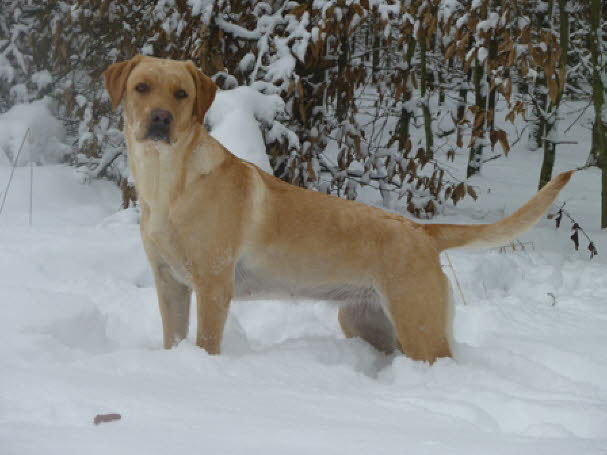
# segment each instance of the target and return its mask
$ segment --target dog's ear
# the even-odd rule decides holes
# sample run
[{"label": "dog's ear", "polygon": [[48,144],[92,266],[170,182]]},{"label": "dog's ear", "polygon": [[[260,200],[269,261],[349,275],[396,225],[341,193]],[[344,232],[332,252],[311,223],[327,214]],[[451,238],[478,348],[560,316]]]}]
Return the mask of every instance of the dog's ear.
[{"label": "dog's ear", "polygon": [[216,84],[212,80],[212,79],[197,69],[193,63],[190,60],[187,64],[187,68],[192,75],[196,89],[196,97],[193,110],[193,115],[196,119],[198,123],[202,123],[205,115],[214,100],[217,88]]},{"label": "dog's ear", "polygon": [[131,71],[141,60],[142,56],[138,55],[129,60],[112,64],[103,73],[105,81],[105,85],[111,101],[113,109],[117,109],[122,100],[126,86],[126,82]]}]

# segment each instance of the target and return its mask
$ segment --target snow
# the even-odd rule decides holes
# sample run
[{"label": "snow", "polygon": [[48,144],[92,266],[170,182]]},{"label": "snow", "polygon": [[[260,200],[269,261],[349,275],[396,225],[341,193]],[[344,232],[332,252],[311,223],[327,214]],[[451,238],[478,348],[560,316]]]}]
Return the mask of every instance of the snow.
[{"label": "snow", "polygon": [[466,13],[464,14],[456,20],[456,28],[459,29],[464,25],[468,23],[469,19],[469,15]]},{"label": "snow", "polygon": [[293,52],[301,62],[305,62],[305,57],[311,33],[307,31],[309,24],[309,13],[305,12],[299,20],[295,20],[295,18],[291,16],[289,18],[289,24],[287,25],[286,32],[288,33],[290,41],[296,40],[295,44],[292,45]]},{"label": "snow", "polygon": [[[76,170],[60,164],[34,168],[34,226],[28,227],[29,169],[18,168],[0,220],[0,360],[0,438],[2,455],[140,453],[313,454],[603,454],[607,445],[607,236],[598,226],[600,174],[595,168],[577,173],[559,198],[598,244],[599,256],[590,261],[586,251],[573,251],[566,221],[558,232],[546,218],[520,240],[534,243],[523,251],[449,251],[466,303],[456,289],[455,337],[457,341],[456,360],[442,359],[432,366],[398,355],[384,356],[359,339],[344,339],[337,322],[336,309],[321,302],[234,302],[220,356],[210,356],[193,345],[194,321],[188,339],[171,351],[163,351],[161,324],[151,275],[139,237],[136,210],[119,211],[120,195],[114,184],[98,179],[85,184]],[[489,161],[472,183],[478,187],[479,202],[463,201],[434,222],[492,222],[513,211],[534,193],[542,155],[525,151],[515,146],[507,159]],[[215,136],[249,160],[247,143],[259,140],[250,121],[253,116],[269,118],[281,107],[249,89],[220,92],[208,116]],[[584,164],[590,134],[575,126],[569,136],[581,144],[559,146],[555,172]],[[97,426],[91,424],[96,413],[121,413],[122,420]],[[11,168],[0,165],[0,182],[6,182]],[[236,135],[233,122],[242,122]],[[239,110],[233,100],[243,100]]]},{"label": "snow", "polygon": [[395,16],[399,14],[400,12],[400,8],[401,8],[399,4],[390,5],[388,4],[381,4],[378,6],[378,10],[380,14],[383,21],[389,21],[391,16]]},{"label": "snow", "polygon": [[[274,43],[276,47],[277,56],[274,62],[268,66],[265,78],[268,81],[275,82],[288,80],[289,76],[293,74],[295,70],[296,61],[291,52],[289,45],[289,38],[282,38],[274,37]],[[303,59],[305,52],[305,47],[300,46],[296,46],[300,59]]]},{"label": "snow", "polygon": [[210,128],[211,135],[220,142],[234,154],[255,164],[266,172],[272,173],[262,133],[260,129],[259,122],[272,125],[276,116],[284,110],[284,101],[277,95],[265,95],[249,87],[242,86],[232,90],[219,90],[206,118]]},{"label": "snow", "polygon": [[255,62],[255,56],[253,53],[249,52],[243,57],[239,63],[238,67],[241,72],[245,72],[249,70],[254,66]]},{"label": "snow", "polygon": [[493,12],[491,14],[490,12],[488,19],[483,21],[480,21],[477,26],[477,32],[487,32],[497,27],[499,19],[499,15],[497,13]]},{"label": "snow", "polygon": [[17,104],[6,112],[0,115],[0,165],[13,164],[17,156],[25,135],[29,128],[30,132],[21,152],[17,165],[21,166],[30,162],[30,152],[33,161],[40,163],[51,163],[59,161],[69,152],[69,147],[63,143],[65,134],[62,123],[53,117],[47,106],[47,100],[40,100],[27,104]]},{"label": "snow", "polygon": [[46,87],[52,83],[52,76],[48,70],[43,70],[37,72],[33,74],[31,78],[32,82],[36,84],[37,88],[40,90]]},{"label": "snow", "polygon": [[27,103],[29,96],[26,84],[20,83],[22,84],[16,84],[12,85],[9,91],[9,96],[12,102],[19,104],[23,103]]},{"label": "snow", "polygon": [[5,55],[0,54],[0,79],[4,79],[8,83],[12,82],[14,78],[14,70],[8,59],[7,59]]},{"label": "snow", "polygon": [[487,48],[483,47],[479,47],[477,53],[477,57],[480,64],[484,63],[488,55],[488,51]]},{"label": "snow", "polygon": [[462,6],[458,0],[445,0],[440,3],[438,14],[439,21],[445,22],[458,10],[459,10]]},{"label": "snow", "polygon": [[208,24],[213,10],[214,2],[210,0],[188,0],[188,4],[192,10],[192,15],[196,16],[201,14],[202,19],[205,24]]}]

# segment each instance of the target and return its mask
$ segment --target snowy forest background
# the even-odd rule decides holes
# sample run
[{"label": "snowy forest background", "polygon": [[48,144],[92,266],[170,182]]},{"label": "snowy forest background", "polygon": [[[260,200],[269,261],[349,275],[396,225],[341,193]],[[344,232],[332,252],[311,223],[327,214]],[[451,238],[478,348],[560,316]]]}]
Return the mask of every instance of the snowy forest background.
[{"label": "snowy forest background", "polygon": [[[372,189],[380,191],[384,206],[407,212],[419,218],[430,218],[464,198],[478,196],[466,179],[480,171],[485,162],[503,157],[516,145],[544,155],[537,183],[539,188],[551,178],[555,159],[571,127],[589,109],[594,111],[593,120],[583,125],[593,139],[584,145],[588,166],[607,165],[606,119],[607,43],[601,38],[607,31],[607,11],[598,0],[344,0],[284,1],[174,0],[3,0],[0,16],[0,114],[14,105],[42,99],[67,132],[60,155],[55,146],[53,156],[86,168],[92,177],[108,177],[122,186],[124,208],[136,201],[128,174],[119,113],[112,113],[100,74],[111,63],[140,54],[192,60],[225,91],[246,85],[265,96],[268,107],[255,112],[274,174],[291,183],[353,199]],[[13,161],[21,138],[14,134],[12,140],[0,140],[4,161]],[[603,172],[602,227],[607,227],[607,168]],[[449,164],[458,156],[465,156],[465,170]]]}]

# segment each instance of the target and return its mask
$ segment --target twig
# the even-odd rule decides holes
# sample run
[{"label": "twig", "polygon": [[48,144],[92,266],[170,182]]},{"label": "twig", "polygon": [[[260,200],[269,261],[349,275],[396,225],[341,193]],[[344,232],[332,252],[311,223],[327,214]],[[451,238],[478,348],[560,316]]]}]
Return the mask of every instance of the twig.
[{"label": "twig", "polygon": [[546,294],[552,298],[552,306],[555,306],[556,302],[556,298],[554,294],[550,292],[549,292]]},{"label": "twig", "polygon": [[579,249],[579,244],[577,234],[578,232],[582,232],[589,244],[588,249],[590,252],[590,259],[592,259],[598,252],[594,243],[583,229],[564,208],[566,202],[564,202],[557,212],[551,216],[549,215],[549,219],[556,216],[556,228],[558,229],[560,226],[560,222],[563,215],[564,215],[573,223],[572,229],[574,230],[574,234],[571,237],[571,239],[574,243],[576,251]]},{"label": "twig", "polygon": [[2,202],[0,206],[0,215],[4,208],[7,195],[9,189],[13,178],[15,169],[17,165],[18,161],[20,155],[26,139],[29,133],[30,133],[30,129],[28,128],[25,133],[21,144],[17,154],[14,160],[10,175],[3,196]]},{"label": "twig", "polygon": [[580,171],[588,169],[596,166],[597,165],[593,165],[587,164],[588,165],[581,166],[577,168],[576,167],[576,171]]},{"label": "twig", "polygon": [[564,144],[571,145],[575,145],[579,143],[576,141],[568,141],[552,140],[546,137],[542,138],[543,141],[556,145]]},{"label": "twig", "polygon": [[29,191],[30,189],[29,196],[29,225],[32,226],[33,218],[33,189],[34,169],[32,153],[32,147],[30,142],[29,152],[30,166],[30,186]]},{"label": "twig", "polygon": [[588,108],[589,107],[592,105],[592,102],[589,102],[584,108],[577,118],[571,123],[569,127],[567,127],[564,131],[564,133],[567,133],[579,120],[584,114]]},{"label": "twig", "polygon": [[459,281],[454,267],[453,266],[449,256],[446,252],[445,255],[446,259],[447,257],[448,264],[452,271],[457,286],[462,299],[463,304],[466,305],[466,301]]},{"label": "twig", "polygon": [[502,157],[503,155],[500,153],[501,154],[497,154],[491,157],[487,158],[482,161],[483,164],[488,162]]},{"label": "twig", "polygon": [[535,250],[535,246],[534,242],[521,242],[520,240],[516,239],[509,244],[498,247],[498,249],[500,253],[505,253],[508,248],[512,248],[512,252],[517,250],[517,243],[520,248],[520,249],[524,251],[526,245],[530,245],[533,250]]}]

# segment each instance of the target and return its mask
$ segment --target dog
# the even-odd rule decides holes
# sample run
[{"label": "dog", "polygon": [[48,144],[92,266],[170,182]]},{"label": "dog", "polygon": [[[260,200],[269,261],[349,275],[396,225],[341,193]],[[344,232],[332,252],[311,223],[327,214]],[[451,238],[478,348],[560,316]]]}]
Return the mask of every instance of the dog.
[{"label": "dog", "polygon": [[154,275],[163,328],[164,347],[168,349],[187,336],[191,293],[195,290],[197,307],[196,344],[211,354],[218,354],[231,299],[280,298],[300,297],[339,303],[338,319],[345,336],[362,338],[379,350],[388,353],[398,349],[414,360],[433,362],[438,358],[452,356],[452,307],[449,281],[441,269],[439,253],[446,249],[467,246],[499,246],[526,231],[538,221],[570,179],[573,170],[558,175],[519,210],[494,225],[418,224],[404,217],[359,203],[289,185],[232,154],[206,132],[202,122],[215,97],[216,85],[191,62],[140,56],[109,66],[104,73],[107,92],[115,110],[123,103],[124,133],[128,149],[128,160],[141,208],[141,238]]}]

